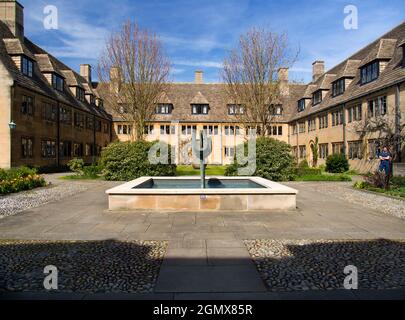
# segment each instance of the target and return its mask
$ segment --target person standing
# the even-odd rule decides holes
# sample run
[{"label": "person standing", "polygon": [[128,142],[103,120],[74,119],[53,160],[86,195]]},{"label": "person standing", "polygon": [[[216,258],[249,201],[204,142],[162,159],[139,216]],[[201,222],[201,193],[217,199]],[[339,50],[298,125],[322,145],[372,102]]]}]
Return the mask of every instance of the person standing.
[{"label": "person standing", "polygon": [[380,163],[379,167],[379,171],[385,173],[385,187],[387,188],[389,184],[389,180],[391,173],[391,163],[392,157],[387,146],[384,146],[382,151],[379,154]]}]

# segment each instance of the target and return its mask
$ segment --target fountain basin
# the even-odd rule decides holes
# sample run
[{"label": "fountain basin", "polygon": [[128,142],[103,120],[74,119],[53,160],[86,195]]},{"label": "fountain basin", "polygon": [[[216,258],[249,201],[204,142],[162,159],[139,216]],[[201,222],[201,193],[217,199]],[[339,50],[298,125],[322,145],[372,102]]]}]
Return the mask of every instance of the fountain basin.
[{"label": "fountain basin", "polygon": [[206,177],[207,189],[199,189],[200,177],[142,177],[105,191],[108,195],[109,210],[126,210],[179,211],[220,211],[225,210],[242,211],[296,210],[296,196],[298,191],[278,183],[259,177]]}]

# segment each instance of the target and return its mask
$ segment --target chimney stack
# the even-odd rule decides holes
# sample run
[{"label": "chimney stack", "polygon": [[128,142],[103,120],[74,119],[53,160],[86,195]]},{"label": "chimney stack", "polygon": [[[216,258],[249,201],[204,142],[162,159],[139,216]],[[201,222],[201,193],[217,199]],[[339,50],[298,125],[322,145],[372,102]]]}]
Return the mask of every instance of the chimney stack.
[{"label": "chimney stack", "polygon": [[24,40],[24,8],[18,1],[14,0],[2,0],[0,3],[0,20],[4,22],[8,27],[15,37],[20,38],[20,40]]},{"label": "chimney stack", "polygon": [[118,93],[120,89],[120,71],[118,67],[111,67],[110,72],[110,90],[111,92]]},{"label": "chimney stack", "polygon": [[289,69],[285,67],[283,67],[278,69],[278,77],[280,92],[283,95],[288,95],[289,93],[288,77]]},{"label": "chimney stack", "polygon": [[324,61],[316,60],[318,61],[314,61],[312,65],[313,65],[313,82],[316,82],[319,78],[325,72]]},{"label": "chimney stack", "polygon": [[195,84],[203,84],[203,71],[198,70],[196,71],[195,72]]},{"label": "chimney stack", "polygon": [[92,78],[92,72],[91,65],[87,64],[81,64],[80,67],[80,75],[84,78],[85,78],[88,83],[91,84]]}]

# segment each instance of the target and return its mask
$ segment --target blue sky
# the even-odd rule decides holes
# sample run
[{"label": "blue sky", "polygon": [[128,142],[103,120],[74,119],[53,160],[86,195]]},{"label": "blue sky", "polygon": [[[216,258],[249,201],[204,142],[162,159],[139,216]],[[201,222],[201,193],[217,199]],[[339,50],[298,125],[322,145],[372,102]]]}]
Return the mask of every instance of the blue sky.
[{"label": "blue sky", "polygon": [[[328,69],[405,20],[405,0],[352,0],[348,1],[334,0],[277,1],[273,0],[159,0],[104,0],[83,0],[77,1],[55,0],[20,0],[25,8],[25,24],[26,36],[78,71],[80,63],[89,63],[95,66],[99,55],[110,32],[119,28],[122,23],[129,19],[137,21],[140,25],[153,31],[159,35],[172,62],[171,80],[179,82],[193,82],[194,70],[200,69],[204,71],[205,82],[219,82],[222,61],[228,50],[236,45],[239,35],[254,26],[268,29],[274,32],[287,32],[292,50],[300,49],[298,60],[291,69],[290,78],[297,81],[309,81],[311,77],[311,63],[315,60],[324,60]],[[48,4],[58,7],[59,25],[58,30],[47,30],[43,27],[44,9]],[[345,17],[344,6],[354,4],[358,9],[358,30],[347,30],[342,26]]]}]

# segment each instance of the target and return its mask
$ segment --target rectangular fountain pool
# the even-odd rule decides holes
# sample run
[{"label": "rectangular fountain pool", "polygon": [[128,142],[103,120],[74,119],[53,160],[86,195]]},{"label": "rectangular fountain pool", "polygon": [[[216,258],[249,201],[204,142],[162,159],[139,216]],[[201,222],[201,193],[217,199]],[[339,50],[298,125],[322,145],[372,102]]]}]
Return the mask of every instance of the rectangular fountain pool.
[{"label": "rectangular fountain pool", "polygon": [[[191,179],[187,180],[159,179],[155,179],[151,179],[146,181],[141,184],[134,187],[136,189],[200,189],[201,184],[200,180]],[[206,189],[246,189],[265,188],[264,186],[250,180],[244,179],[232,180],[226,179],[210,178],[206,178]]]},{"label": "rectangular fountain pool", "polygon": [[109,210],[130,210],[177,211],[215,211],[230,210],[234,211],[291,210],[296,208],[296,200],[297,190],[269,180],[258,177],[206,177],[206,189],[200,189],[200,177],[142,177],[108,190]]}]

